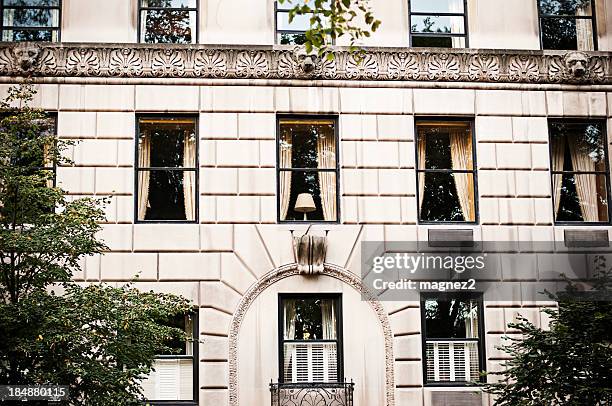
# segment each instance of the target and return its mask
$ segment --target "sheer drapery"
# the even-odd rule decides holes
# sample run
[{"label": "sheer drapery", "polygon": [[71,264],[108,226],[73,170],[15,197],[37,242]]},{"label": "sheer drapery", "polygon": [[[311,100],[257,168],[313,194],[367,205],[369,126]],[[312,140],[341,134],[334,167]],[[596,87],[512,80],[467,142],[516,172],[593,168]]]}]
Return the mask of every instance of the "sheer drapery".
[{"label": "sheer drapery", "polygon": [[[574,175],[575,184],[581,210],[583,221],[588,222],[595,222],[599,220],[598,209],[597,178],[596,174],[591,173],[587,174]],[[589,149],[585,147],[583,143],[579,140],[578,136],[575,135],[570,138],[570,153],[574,172],[595,172],[595,163],[588,153]]]},{"label": "sheer drapery", "polygon": [[[138,220],[145,220],[147,210],[149,206],[149,193],[150,171],[146,170],[140,170],[138,173],[138,178],[139,182],[138,187]],[[147,168],[150,166],[151,140],[149,134],[145,134],[139,138],[139,160],[138,162],[139,168]]]},{"label": "sheer drapery", "polygon": [[478,338],[478,305],[471,301],[467,303],[468,310],[467,308],[467,314],[465,320],[466,338]]},{"label": "sheer drapery", "polygon": [[334,306],[334,302],[331,300],[321,300],[322,323],[323,337],[321,337],[325,340],[336,339],[336,318]]},{"label": "sheer drapery", "polygon": [[[184,195],[185,217],[187,221],[195,221],[195,216],[196,206],[195,202],[196,194],[196,176],[195,171],[189,170],[185,170],[183,173],[183,191]],[[183,166],[186,168],[194,167],[196,150],[196,142],[194,134],[186,130],[184,138],[183,153]]]},{"label": "sheer drapery", "polygon": [[[284,302],[284,336],[285,340],[295,340],[295,332],[296,324],[295,326],[296,316],[296,300],[292,299],[286,299]],[[284,367],[283,371],[288,371],[293,359],[296,356],[294,347],[291,352],[285,354],[284,361]]]},{"label": "sheer drapery", "polygon": [[[558,137],[552,144],[552,163],[553,171],[563,171],[565,160],[565,137]],[[560,207],[563,175],[560,173],[555,173],[553,176],[553,186],[554,208],[555,217],[558,215]]]},{"label": "sheer drapery", "polygon": [[[426,169],[426,136],[425,131],[419,129],[418,152],[418,169]],[[421,209],[424,198],[425,192],[425,172],[418,172],[419,203],[419,212]]]},{"label": "sheer drapery", "polygon": [[[462,33],[463,29],[464,19],[462,18],[450,17],[451,23],[451,33]],[[450,8],[450,13],[463,13],[463,3],[459,1],[451,1]],[[464,47],[464,37],[458,37],[452,36],[452,48],[460,48]]]},{"label": "sheer drapery", "polygon": [[[452,170],[465,170],[470,169],[472,148],[472,140],[470,135],[466,133],[466,128],[449,129],[450,148],[451,150]],[[475,221],[473,202],[474,192],[474,180],[472,174],[461,172],[455,172],[453,175],[459,202],[463,215],[465,221]]]},{"label": "sheer drapery", "polygon": [[[589,51],[590,50],[594,50],[593,35],[593,26],[592,28],[593,20],[589,19],[576,18],[576,25],[577,49]],[[590,2],[576,9],[576,16],[591,16],[592,12]]]},{"label": "sheer drapery", "polygon": [[[327,171],[319,171],[318,174],[322,208],[324,220],[329,221],[336,221],[336,195],[335,172]],[[317,154],[318,168],[322,169],[335,168],[336,164],[335,145],[335,140],[333,135],[320,134],[317,138]]]},{"label": "sheer drapery", "polygon": [[[284,221],[287,217],[290,202],[292,173],[291,171],[282,171],[281,169],[280,174],[279,186],[280,192],[280,219]],[[292,139],[286,139],[289,137],[283,137],[281,140],[281,144],[279,150],[279,168],[292,168]]]}]

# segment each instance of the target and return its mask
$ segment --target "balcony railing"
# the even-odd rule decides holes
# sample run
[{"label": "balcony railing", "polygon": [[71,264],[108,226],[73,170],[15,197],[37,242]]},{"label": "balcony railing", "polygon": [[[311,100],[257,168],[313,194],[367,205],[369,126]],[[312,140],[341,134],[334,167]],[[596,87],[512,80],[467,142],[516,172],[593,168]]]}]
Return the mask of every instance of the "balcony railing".
[{"label": "balcony railing", "polygon": [[339,382],[337,383],[270,383],[271,406],[353,406],[353,400],[354,382]]}]

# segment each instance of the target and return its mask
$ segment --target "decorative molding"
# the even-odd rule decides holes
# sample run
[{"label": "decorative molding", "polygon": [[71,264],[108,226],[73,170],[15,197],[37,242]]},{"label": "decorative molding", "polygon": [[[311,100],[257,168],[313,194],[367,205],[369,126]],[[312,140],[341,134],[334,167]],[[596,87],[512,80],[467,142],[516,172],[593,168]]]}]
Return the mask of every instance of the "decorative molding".
[{"label": "decorative molding", "polygon": [[612,52],[577,52],[457,49],[415,48],[366,48],[362,54],[351,53],[347,48],[337,48],[333,59],[306,54],[302,48],[285,46],[226,46],[149,44],[1,43],[0,48],[0,75],[16,77],[32,76],[47,77],[117,77],[140,78],[277,79],[388,81],[443,81],[505,83],[574,84],[612,84]]},{"label": "decorative molding", "polygon": [[[238,352],[239,331],[243,320],[251,304],[263,291],[275,283],[290,276],[301,275],[296,263],[282,266],[266,274],[261,278],[243,296],[235,311],[230,325],[229,338],[229,406],[239,406],[238,369],[239,365]],[[328,263],[324,264],[325,270],[322,275],[330,276],[343,282],[352,287],[362,295],[363,300],[367,301],[376,315],[383,330],[385,346],[385,382],[386,406],[395,406],[394,375],[393,335],[387,314],[383,306],[377,298],[362,282],[359,276],[341,267]]]}]

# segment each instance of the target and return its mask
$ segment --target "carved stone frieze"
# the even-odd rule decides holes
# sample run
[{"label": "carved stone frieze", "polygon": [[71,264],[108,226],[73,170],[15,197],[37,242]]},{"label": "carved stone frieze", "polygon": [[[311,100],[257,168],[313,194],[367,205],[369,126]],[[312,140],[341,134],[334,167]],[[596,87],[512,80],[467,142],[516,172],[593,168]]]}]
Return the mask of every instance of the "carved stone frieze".
[{"label": "carved stone frieze", "polygon": [[245,79],[286,79],[388,81],[434,81],[559,84],[612,84],[612,52],[548,52],[534,51],[412,48],[368,48],[358,55],[342,47],[335,50],[334,59],[305,53],[303,49],[279,46],[198,46],[125,44],[75,44],[5,43],[0,46],[0,76],[87,77],[166,78]]}]

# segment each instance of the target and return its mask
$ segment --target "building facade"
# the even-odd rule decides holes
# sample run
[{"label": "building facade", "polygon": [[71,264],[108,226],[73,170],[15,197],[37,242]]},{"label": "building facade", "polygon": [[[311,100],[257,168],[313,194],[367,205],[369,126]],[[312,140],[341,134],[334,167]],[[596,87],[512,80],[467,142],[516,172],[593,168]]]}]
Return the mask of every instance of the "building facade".
[{"label": "building facade", "polygon": [[[575,2],[560,0],[371,0],[375,15],[383,22],[379,30],[364,41],[364,54],[353,54],[339,40],[333,60],[309,54],[300,46],[305,22],[288,22],[286,7],[271,0],[105,0],[3,0],[0,76],[2,92],[27,77],[38,91],[33,105],[45,109],[56,122],[58,137],[79,142],[67,152],[75,165],[56,168],[56,182],[71,196],[111,196],[101,237],[109,247],[107,254],[86,258],[76,281],[121,284],[135,279],[137,288],[180,294],[194,302],[194,316],[179,322],[201,342],[179,346],[179,355],[160,356],[155,373],[144,383],[145,395],[156,404],[243,405],[490,405],[493,400],[466,382],[479,379],[479,371],[498,371],[506,355],[498,349],[502,336],[513,333],[505,326],[520,314],[541,327],[548,322],[538,309],[552,303],[532,300],[517,290],[508,297],[478,292],[454,295],[429,293],[410,300],[387,299],[367,289],[362,279],[364,243],[424,242],[452,240],[526,242],[610,241],[609,150],[612,132],[612,4],[606,0]],[[557,268],[533,253],[502,265],[498,280],[510,283],[552,278]]]}]

